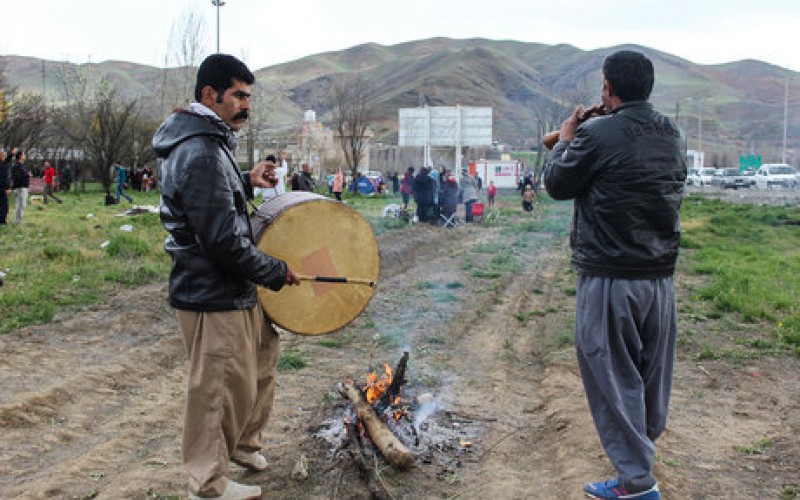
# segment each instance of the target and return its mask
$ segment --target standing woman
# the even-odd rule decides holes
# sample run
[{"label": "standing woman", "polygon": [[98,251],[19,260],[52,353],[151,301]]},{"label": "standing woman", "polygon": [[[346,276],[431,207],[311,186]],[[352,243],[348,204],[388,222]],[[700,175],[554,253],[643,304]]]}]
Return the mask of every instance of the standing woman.
[{"label": "standing woman", "polygon": [[338,201],[342,202],[342,194],[344,186],[344,176],[341,167],[337,167],[334,173],[332,190],[334,195]]},{"label": "standing woman", "polygon": [[406,210],[413,190],[412,185],[414,178],[414,168],[409,166],[402,178],[400,186],[400,190],[402,198],[403,204],[403,209]]},{"label": "standing woman", "polygon": [[466,168],[462,170],[462,175],[459,183],[459,187],[461,191],[461,197],[465,207],[465,222],[473,222],[472,205],[478,200],[477,185],[475,180],[469,173]]}]

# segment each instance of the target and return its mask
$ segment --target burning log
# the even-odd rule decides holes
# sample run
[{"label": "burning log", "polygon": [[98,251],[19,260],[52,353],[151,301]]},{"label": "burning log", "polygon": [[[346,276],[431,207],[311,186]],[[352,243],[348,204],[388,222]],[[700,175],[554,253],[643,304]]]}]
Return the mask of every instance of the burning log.
[{"label": "burning log", "polygon": [[351,383],[339,384],[339,392],[354,404],[357,415],[375,445],[381,453],[392,466],[400,470],[408,470],[414,463],[414,455],[397,438],[375,412],[372,406],[368,404],[360,390]]},{"label": "burning log", "polygon": [[381,403],[380,407],[385,407],[391,405],[392,401],[398,396],[401,388],[407,381],[405,378],[405,373],[409,356],[409,352],[405,351],[395,368],[393,373],[392,380],[381,399]]},{"label": "burning log", "polygon": [[367,484],[367,487],[373,500],[387,500],[392,497],[387,493],[374,469],[370,467],[364,453],[363,447],[360,441],[358,426],[354,423],[348,422],[345,424],[347,431],[348,440],[352,448],[352,455],[353,461],[358,469],[360,474]]}]

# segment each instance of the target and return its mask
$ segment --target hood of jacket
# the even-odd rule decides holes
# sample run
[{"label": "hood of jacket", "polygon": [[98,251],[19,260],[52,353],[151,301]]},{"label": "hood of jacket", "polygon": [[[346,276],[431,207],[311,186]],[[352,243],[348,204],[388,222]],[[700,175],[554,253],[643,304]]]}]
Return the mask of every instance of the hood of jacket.
[{"label": "hood of jacket", "polygon": [[220,119],[186,110],[177,110],[163,122],[153,137],[152,144],[158,158],[166,158],[173,149],[183,142],[194,137],[203,136],[215,137],[222,142],[231,150],[235,150],[237,141],[233,131]]}]

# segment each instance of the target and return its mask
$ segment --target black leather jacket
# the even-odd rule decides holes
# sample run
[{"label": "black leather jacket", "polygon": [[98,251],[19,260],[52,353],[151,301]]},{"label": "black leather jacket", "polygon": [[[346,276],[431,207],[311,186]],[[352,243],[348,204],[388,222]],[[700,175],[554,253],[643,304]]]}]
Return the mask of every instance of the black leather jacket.
[{"label": "black leather jacket", "polygon": [[679,211],[685,188],[686,169],[685,158],[686,147],[684,135],[672,119],[658,113],[647,101],[624,103],[609,115],[593,118],[579,126],[574,141],[559,141],[549,156],[543,175],[546,191],[555,199],[575,199],[574,215],[570,241],[573,250],[572,265],[582,275],[629,279],[647,279],[667,277],[673,274],[678,254],[680,235]]},{"label": "black leather jacket", "polygon": [[10,169],[11,189],[25,188],[29,188],[30,178],[29,171],[26,165],[20,162],[14,161]]},{"label": "black leather jacket", "polygon": [[229,128],[219,120],[185,111],[173,113],[160,127],[153,138],[153,146],[159,158],[163,158],[160,216],[168,235],[164,247],[173,259],[169,283],[170,304],[175,308],[202,311],[220,311],[252,308],[257,300],[255,283],[278,291],[285,283],[287,268],[284,262],[264,254],[255,245],[247,208],[247,200],[253,197],[248,175],[243,175],[236,164],[232,152],[236,140]]}]

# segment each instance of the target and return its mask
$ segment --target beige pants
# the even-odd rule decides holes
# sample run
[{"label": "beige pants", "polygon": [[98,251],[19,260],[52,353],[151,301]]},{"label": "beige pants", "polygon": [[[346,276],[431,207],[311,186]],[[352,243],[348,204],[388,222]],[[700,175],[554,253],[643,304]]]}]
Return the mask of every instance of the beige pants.
[{"label": "beige pants", "polygon": [[197,496],[221,496],[226,488],[229,459],[234,450],[256,451],[262,448],[262,432],[272,409],[279,348],[279,336],[265,317],[261,306],[257,304],[253,309],[240,311],[202,312],[179,310],[177,314],[187,350],[189,365],[186,414],[183,437],[183,456],[189,475],[189,490]]}]

